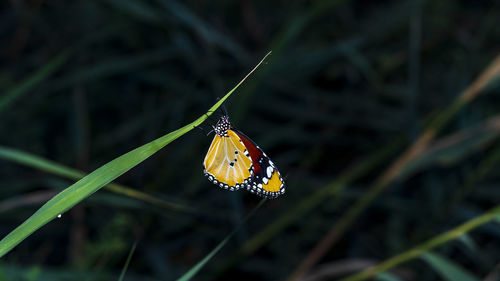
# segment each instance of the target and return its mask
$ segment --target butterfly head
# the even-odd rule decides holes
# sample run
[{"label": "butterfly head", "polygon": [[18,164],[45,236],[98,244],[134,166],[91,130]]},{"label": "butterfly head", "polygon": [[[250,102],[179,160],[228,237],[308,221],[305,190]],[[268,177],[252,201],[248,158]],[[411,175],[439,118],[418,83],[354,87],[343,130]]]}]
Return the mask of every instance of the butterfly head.
[{"label": "butterfly head", "polygon": [[227,136],[227,132],[230,128],[231,125],[230,124],[229,119],[227,115],[225,115],[221,117],[217,123],[216,126],[213,126],[214,130],[216,134],[222,137]]}]

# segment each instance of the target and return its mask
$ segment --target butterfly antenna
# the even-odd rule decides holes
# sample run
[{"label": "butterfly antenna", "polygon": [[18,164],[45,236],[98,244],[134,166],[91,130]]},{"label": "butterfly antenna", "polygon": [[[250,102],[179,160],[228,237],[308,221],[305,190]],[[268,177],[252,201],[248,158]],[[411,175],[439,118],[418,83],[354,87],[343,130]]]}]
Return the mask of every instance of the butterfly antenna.
[{"label": "butterfly antenna", "polygon": [[215,126],[212,125],[212,127],[213,129],[208,132],[207,135],[207,136],[211,134],[211,133],[215,131]]},{"label": "butterfly antenna", "polygon": [[222,108],[225,116],[229,116],[227,109],[225,105],[226,104],[222,104]]}]

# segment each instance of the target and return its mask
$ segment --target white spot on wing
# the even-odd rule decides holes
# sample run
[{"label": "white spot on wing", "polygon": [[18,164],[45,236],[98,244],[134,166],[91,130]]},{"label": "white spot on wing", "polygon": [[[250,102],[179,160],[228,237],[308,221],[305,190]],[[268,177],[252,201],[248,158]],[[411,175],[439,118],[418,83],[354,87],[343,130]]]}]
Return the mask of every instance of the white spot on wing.
[{"label": "white spot on wing", "polygon": [[269,178],[271,178],[273,170],[274,169],[270,166],[268,166],[266,171],[268,179]]}]

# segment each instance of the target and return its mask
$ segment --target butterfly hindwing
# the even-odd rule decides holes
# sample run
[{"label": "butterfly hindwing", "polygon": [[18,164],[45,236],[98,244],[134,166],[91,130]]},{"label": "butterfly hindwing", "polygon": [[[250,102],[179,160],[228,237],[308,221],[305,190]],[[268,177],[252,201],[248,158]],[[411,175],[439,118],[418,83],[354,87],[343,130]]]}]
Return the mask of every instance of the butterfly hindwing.
[{"label": "butterfly hindwing", "polygon": [[279,172],[274,164],[266,154],[251,140],[242,133],[233,128],[229,131],[234,131],[240,138],[248,151],[248,152],[253,163],[254,170],[254,174],[250,181],[246,185],[248,191],[267,198],[275,198],[284,193],[285,191],[284,186],[284,182]]}]

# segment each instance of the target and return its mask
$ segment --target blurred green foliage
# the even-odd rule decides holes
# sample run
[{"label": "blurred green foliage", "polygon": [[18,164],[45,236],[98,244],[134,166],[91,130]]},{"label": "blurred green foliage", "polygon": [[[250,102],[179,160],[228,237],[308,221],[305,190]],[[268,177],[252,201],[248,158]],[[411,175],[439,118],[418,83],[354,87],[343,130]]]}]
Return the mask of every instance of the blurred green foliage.
[{"label": "blurred green foliage", "polygon": [[[335,280],[377,264],[478,216],[499,205],[500,118],[499,80],[493,80],[473,99],[448,115],[443,114],[500,53],[500,4],[496,1],[427,1],[419,0],[397,1],[199,1],[129,0],[67,1],[13,0],[0,2],[0,145],[51,160],[48,166],[62,165],[89,173],[125,153],[195,120],[237,83],[270,49],[274,54],[225,104],[233,123],[268,153],[286,178],[287,194],[275,200],[268,200],[196,276],[201,280],[280,280],[288,278],[351,207],[364,198],[379,176],[440,116],[446,115],[444,126],[425,148],[353,221],[338,240],[307,272],[303,280]],[[206,135],[222,110],[211,119],[116,180],[142,193],[145,197],[103,189],[35,233],[0,260],[0,280],[118,280],[122,269],[127,269],[124,280],[171,280],[181,276],[214,249],[261,200],[243,191],[232,193],[219,189],[204,178],[201,164],[212,138]],[[500,224],[486,222],[466,237],[440,246],[425,258],[412,260],[378,276],[379,280],[437,280],[465,272],[468,277],[481,280],[493,276],[500,260]],[[56,193],[74,183],[75,175],[53,174],[54,170],[17,164],[1,155],[0,164],[0,239],[24,221]],[[153,198],[181,207],[173,208],[143,198]],[[125,263],[134,243],[138,243],[127,268]]]}]

